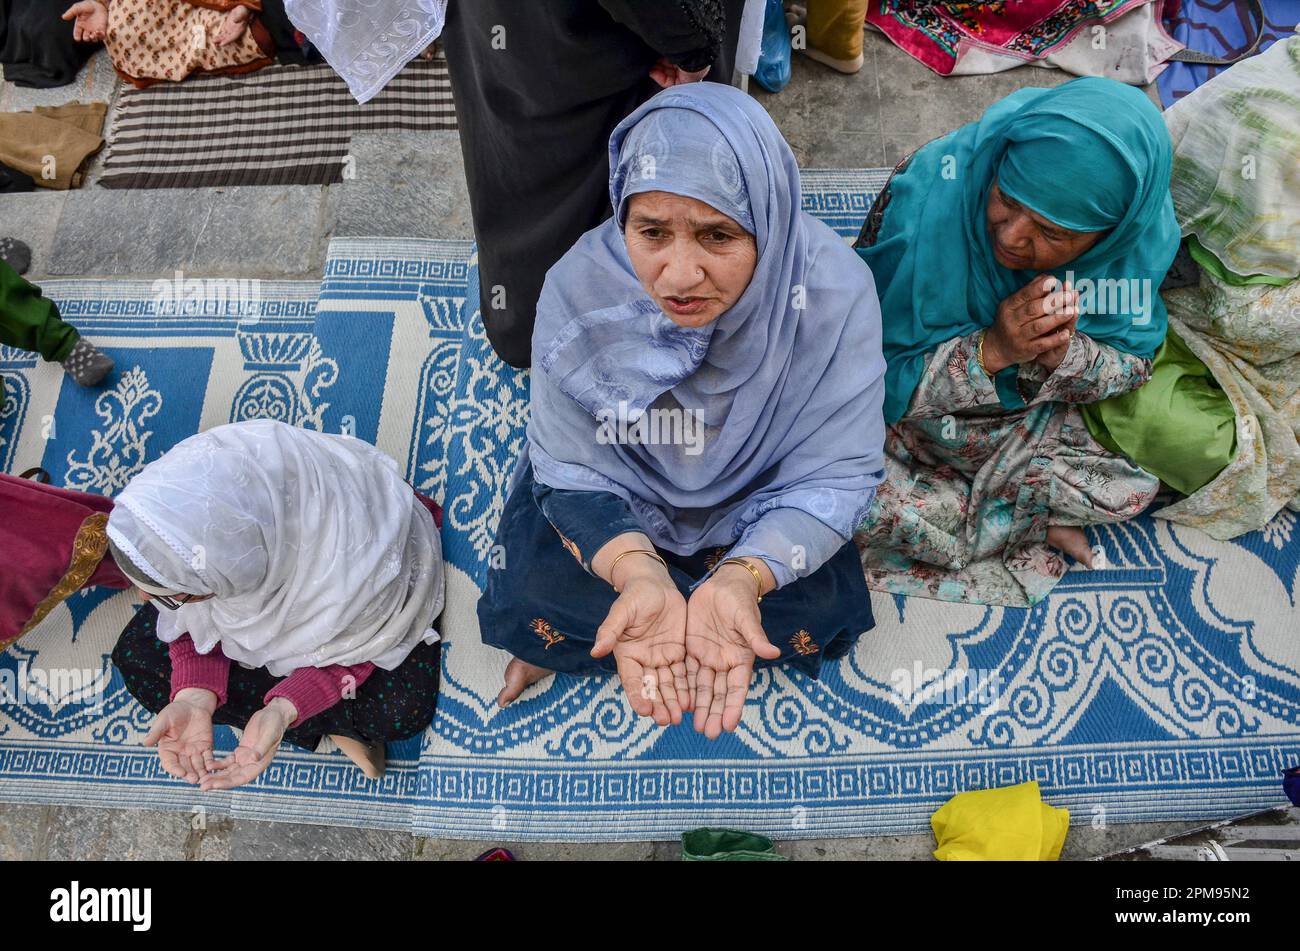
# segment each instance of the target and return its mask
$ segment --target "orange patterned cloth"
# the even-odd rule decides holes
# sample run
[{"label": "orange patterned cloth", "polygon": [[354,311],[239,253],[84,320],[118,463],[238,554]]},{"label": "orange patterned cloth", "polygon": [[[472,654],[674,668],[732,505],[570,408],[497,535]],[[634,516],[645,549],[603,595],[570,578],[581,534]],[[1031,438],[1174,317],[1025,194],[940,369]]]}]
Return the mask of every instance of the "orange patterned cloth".
[{"label": "orange patterned cloth", "polygon": [[158,81],[180,81],[195,72],[222,73],[241,73],[255,70],[272,62],[273,44],[256,17],[251,17],[249,26],[238,40],[225,46],[217,46],[215,41],[230,10],[241,5],[260,12],[260,0],[211,0],[201,3],[196,0],[111,0],[108,6],[109,23],[105,44],[115,68],[122,77],[137,86],[146,86]]}]

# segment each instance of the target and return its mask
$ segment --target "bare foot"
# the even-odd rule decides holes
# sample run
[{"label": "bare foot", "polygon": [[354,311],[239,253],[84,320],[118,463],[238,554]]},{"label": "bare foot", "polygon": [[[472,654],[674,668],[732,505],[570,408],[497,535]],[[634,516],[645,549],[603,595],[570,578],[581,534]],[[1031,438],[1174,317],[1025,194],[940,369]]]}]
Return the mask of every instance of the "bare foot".
[{"label": "bare foot", "polygon": [[245,31],[252,14],[252,10],[244,6],[237,6],[228,13],[224,20],[215,40],[217,46],[226,46],[239,40]]},{"label": "bare foot", "polygon": [[331,738],[345,755],[360,768],[368,779],[379,779],[385,771],[386,759],[385,747],[383,743],[369,745],[357,739],[340,735],[331,735]]},{"label": "bare foot", "polygon": [[553,671],[527,663],[517,658],[513,658],[508,665],[504,674],[504,685],[497,698],[498,705],[503,708],[516,699],[530,686],[552,675]]},{"label": "bare foot", "polygon": [[1046,541],[1051,546],[1069,555],[1089,569],[1093,568],[1093,552],[1082,529],[1078,527],[1068,526],[1053,526],[1048,528]]}]

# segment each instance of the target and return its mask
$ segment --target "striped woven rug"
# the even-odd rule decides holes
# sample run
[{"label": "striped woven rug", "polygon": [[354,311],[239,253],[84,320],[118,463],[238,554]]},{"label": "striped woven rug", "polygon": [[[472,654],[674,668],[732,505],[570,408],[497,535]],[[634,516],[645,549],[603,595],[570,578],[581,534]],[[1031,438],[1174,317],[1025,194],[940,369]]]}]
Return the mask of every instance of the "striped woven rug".
[{"label": "striped woven rug", "polygon": [[354,132],[456,129],[456,121],[446,62],[441,58],[412,62],[371,101],[359,106],[339,76],[328,66],[272,66],[244,76],[200,76],[178,83],[122,91],[112,121],[101,184],[110,188],[178,188],[212,186],[305,184],[333,184],[346,178],[351,137]]}]

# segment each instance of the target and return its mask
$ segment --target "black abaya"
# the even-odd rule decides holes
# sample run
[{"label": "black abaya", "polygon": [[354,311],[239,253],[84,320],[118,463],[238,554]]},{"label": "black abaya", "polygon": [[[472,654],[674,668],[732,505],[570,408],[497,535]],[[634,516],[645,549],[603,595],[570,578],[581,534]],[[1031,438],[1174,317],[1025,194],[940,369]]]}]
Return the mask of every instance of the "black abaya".
[{"label": "black abaya", "polygon": [[483,321],[489,340],[507,364],[528,366],[536,304],[546,271],[582,234],[601,223],[609,214],[607,141],[617,123],[658,90],[648,71],[661,56],[691,72],[710,65],[709,79],[730,83],[744,0],[475,0],[450,3],[443,38],[452,82],[479,259]]},{"label": "black abaya", "polygon": [[5,80],[19,86],[42,88],[62,86],[74,81],[83,66],[100,44],[78,43],[73,38],[74,22],[61,20],[61,16],[72,4],[72,0],[0,0],[0,58]]}]

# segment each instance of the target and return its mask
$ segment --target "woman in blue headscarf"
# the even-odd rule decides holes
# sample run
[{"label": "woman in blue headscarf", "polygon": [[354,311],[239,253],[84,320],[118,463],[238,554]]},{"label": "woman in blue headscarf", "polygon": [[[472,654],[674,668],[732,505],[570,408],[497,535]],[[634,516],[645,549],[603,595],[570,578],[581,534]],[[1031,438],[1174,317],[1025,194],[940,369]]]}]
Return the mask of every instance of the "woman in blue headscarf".
[{"label": "woman in blue headscarf", "polygon": [[878,198],[855,246],[879,282],[887,362],[887,479],[857,537],[870,583],[897,592],[955,600],[1023,605],[1042,599],[1065,570],[1061,550],[1091,566],[1091,554],[1080,526],[1116,521],[1138,515],[1154,497],[1159,480],[1092,439],[1078,408],[1138,387],[1150,377],[1152,358],[1166,336],[1167,315],[1157,290],[1178,248],[1179,235],[1169,191],[1172,146],[1157,108],[1137,89],[1112,80],[1084,78],[1050,89],[1023,89],[991,106],[980,119],[926,145],[902,164]]},{"label": "woman in blue headscarf", "polygon": [[721,84],[692,84],[660,92],[618,125],[610,141],[612,219],[583,236],[547,274],[534,331],[528,445],[498,527],[502,566],[492,570],[478,608],[483,640],[513,654],[499,702],[504,705],[552,671],[587,674],[617,671],[635,712],[666,726],[693,709],[695,726],[711,738],[737,727],[754,665],[788,663],[816,678],[823,660],[840,656],[874,623],[860,560],[851,539],[883,477],[884,381],[879,307],[871,274],[831,230],[801,210],[798,169],[790,149],[762,107],[749,96]]}]

